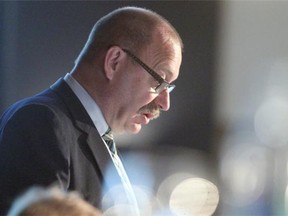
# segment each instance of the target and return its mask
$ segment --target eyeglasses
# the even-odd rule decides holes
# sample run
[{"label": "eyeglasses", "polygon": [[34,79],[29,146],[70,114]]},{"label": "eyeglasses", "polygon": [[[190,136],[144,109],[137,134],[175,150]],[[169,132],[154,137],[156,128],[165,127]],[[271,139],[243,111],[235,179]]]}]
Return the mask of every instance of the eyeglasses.
[{"label": "eyeglasses", "polygon": [[163,90],[167,89],[169,93],[176,87],[174,84],[171,84],[169,83],[165,80],[158,74],[152,69],[143,62],[128,50],[126,49],[121,49],[126,53],[141,66],[159,83],[154,89],[155,91],[155,93],[160,94]]}]

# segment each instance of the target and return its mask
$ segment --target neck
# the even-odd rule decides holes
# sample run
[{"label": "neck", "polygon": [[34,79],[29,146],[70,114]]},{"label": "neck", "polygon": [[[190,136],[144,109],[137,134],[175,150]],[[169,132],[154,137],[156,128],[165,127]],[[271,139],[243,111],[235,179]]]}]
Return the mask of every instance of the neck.
[{"label": "neck", "polygon": [[81,66],[80,68],[79,66],[74,68],[73,69],[70,73],[77,82],[84,88],[97,104],[99,107],[108,125],[110,126],[112,117],[114,112],[113,110],[115,106],[114,107],[113,101],[113,97],[111,97],[111,88],[109,85],[109,83],[106,78],[102,75],[101,71],[85,66]]}]

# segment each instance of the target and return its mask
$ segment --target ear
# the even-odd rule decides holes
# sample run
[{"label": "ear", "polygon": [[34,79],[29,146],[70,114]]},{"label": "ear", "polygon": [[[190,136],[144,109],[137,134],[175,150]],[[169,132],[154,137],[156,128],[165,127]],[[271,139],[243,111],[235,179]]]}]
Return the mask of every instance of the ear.
[{"label": "ear", "polygon": [[109,48],[106,54],[104,62],[104,71],[107,78],[107,79],[112,80],[119,67],[121,61],[124,55],[123,56],[123,52],[121,48],[117,46],[112,46],[114,47]]}]

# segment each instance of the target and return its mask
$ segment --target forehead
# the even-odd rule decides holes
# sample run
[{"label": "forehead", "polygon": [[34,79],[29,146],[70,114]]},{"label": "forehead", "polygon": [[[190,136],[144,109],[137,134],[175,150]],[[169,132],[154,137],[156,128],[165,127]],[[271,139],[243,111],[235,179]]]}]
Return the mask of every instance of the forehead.
[{"label": "forehead", "polygon": [[167,81],[174,81],[178,76],[182,59],[182,51],[181,46],[174,43],[175,44],[169,44],[169,46],[159,46],[159,44],[152,48],[148,49],[145,55],[146,58],[149,62],[149,66],[153,69],[158,73],[162,73],[165,77]]}]

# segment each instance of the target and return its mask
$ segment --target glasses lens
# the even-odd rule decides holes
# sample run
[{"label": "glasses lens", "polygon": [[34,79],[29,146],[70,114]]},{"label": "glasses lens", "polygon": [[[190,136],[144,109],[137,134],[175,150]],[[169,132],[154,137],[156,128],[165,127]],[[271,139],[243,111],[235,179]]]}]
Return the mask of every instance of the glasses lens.
[{"label": "glasses lens", "polygon": [[169,93],[176,87],[174,84],[170,84],[164,81],[165,82],[163,82],[156,87],[155,91],[159,94],[166,89],[167,89]]},{"label": "glasses lens", "polygon": [[169,84],[168,88],[167,88],[169,93],[173,91],[176,86],[177,85],[171,84]]}]

